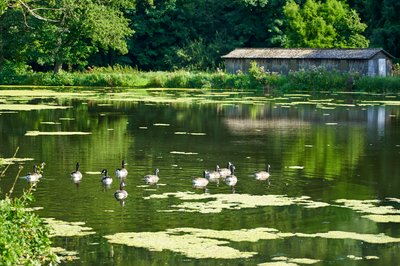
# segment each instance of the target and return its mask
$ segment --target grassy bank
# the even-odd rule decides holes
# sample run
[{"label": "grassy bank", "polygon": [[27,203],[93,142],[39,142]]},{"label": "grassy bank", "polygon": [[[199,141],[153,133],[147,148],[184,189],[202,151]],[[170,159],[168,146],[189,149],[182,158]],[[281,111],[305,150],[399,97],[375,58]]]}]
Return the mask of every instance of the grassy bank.
[{"label": "grassy bank", "polygon": [[0,85],[65,86],[77,86],[126,87],[144,88],[148,87],[171,88],[184,88],[244,90],[256,90],[279,93],[288,93],[296,91],[344,91],[390,93],[396,93],[400,91],[400,77],[365,77],[354,73],[346,74],[317,69],[313,71],[306,71],[292,72],[288,76],[266,73],[256,66],[252,65],[248,74],[229,74],[221,71],[213,72],[190,72],[186,71],[164,72],[142,72],[129,67],[97,68],[88,70],[84,72],[65,72],[55,75],[51,72],[33,72],[26,66],[5,65],[0,72]]},{"label": "grassy bank", "polygon": [[[33,199],[30,189],[19,197],[12,197],[13,186],[0,202],[0,265],[53,265],[57,264],[57,257],[52,251],[50,246],[51,242],[49,238],[49,228],[44,223],[42,219],[32,212],[27,210],[27,206]],[[6,178],[4,175],[6,170],[1,171],[1,178]],[[14,183],[15,184],[19,176],[18,173]]]}]

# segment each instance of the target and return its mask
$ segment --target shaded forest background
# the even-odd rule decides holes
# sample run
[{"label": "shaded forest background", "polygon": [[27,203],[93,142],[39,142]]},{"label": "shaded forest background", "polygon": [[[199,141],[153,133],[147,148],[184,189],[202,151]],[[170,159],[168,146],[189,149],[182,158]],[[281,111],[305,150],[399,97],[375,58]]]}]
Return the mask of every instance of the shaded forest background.
[{"label": "shaded forest background", "polygon": [[[29,64],[34,70],[43,71],[63,68],[69,70],[83,70],[94,66],[127,65],[143,70],[214,70],[222,67],[220,57],[237,47],[317,47],[321,48],[340,47],[382,47],[395,57],[400,57],[400,0],[324,0],[320,2],[315,0],[138,0],[134,2],[127,0],[94,1],[90,0],[78,1],[71,0],[49,1],[23,1],[1,0],[2,13],[0,19],[0,66],[6,62],[14,64]],[[306,38],[312,38],[311,42],[306,42]],[[29,8],[20,5],[25,2]]]}]

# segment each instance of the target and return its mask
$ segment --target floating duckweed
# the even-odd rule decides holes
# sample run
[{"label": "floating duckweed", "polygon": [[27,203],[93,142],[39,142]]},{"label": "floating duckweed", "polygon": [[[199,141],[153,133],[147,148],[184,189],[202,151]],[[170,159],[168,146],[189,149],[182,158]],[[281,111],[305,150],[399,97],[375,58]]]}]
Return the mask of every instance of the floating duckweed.
[{"label": "floating duckweed", "polygon": [[93,134],[90,132],[82,132],[64,131],[47,132],[35,131],[27,131],[25,134],[25,136],[61,136],[78,135],[86,135]]},{"label": "floating duckweed", "polygon": [[86,223],[80,222],[67,222],[59,220],[57,220],[53,218],[44,218],[45,222],[50,226],[50,237],[59,236],[67,237],[78,236],[84,236],[94,234],[96,233],[89,227],[86,227],[82,226]]},{"label": "floating duckweed", "polygon": [[62,124],[58,122],[54,122],[42,121],[44,122],[40,122],[40,124],[53,125],[58,125]]},{"label": "floating duckweed", "polygon": [[259,266],[298,266],[298,264],[294,263],[287,262],[283,261],[277,261],[275,262],[268,262],[257,264]]},{"label": "floating duckweed", "polygon": [[338,203],[344,204],[344,206],[353,210],[360,213],[364,213],[380,215],[389,214],[400,214],[400,210],[395,209],[391,206],[378,206],[374,205],[380,203],[380,201],[378,200],[356,200],[340,199],[335,201]]},{"label": "floating duckweed", "polygon": [[[311,200],[305,196],[296,198],[292,198],[282,195],[260,195],[238,194],[197,194],[190,192],[177,192],[175,193],[169,193],[154,195],[144,198],[147,199],[158,199],[162,198],[175,197],[180,199],[186,201],[177,205],[172,205],[172,211],[197,212],[204,213],[218,213],[225,209],[232,209],[253,208],[271,206],[288,206],[297,204],[309,208],[316,208],[329,206],[329,204],[322,202],[316,202]],[[209,201],[205,202],[203,201],[208,199]]]},{"label": "floating duckweed", "polygon": [[76,255],[80,254],[76,251],[69,251],[61,247],[51,247],[51,251],[56,254],[57,254],[57,257],[62,261],[70,261],[77,260],[80,258]]},{"label": "floating duckweed", "polygon": [[364,215],[366,216],[361,216],[363,217],[371,220],[377,223],[400,223],[400,215]]},{"label": "floating duckweed", "polygon": [[202,238],[206,238],[219,239],[231,241],[236,242],[256,242],[260,240],[272,240],[282,238],[277,234],[279,230],[272,228],[256,228],[252,229],[232,230],[213,230],[209,229],[189,228],[178,228],[174,229],[168,229],[167,231],[168,233],[179,234],[183,233],[190,234],[197,237]]},{"label": "floating duckweed", "polygon": [[312,234],[295,233],[294,235],[298,236],[299,237],[318,237],[330,239],[350,239],[357,240],[373,244],[399,243],[400,242],[400,238],[395,238],[388,236],[384,234],[362,234],[353,232],[337,231],[327,231],[329,232]]},{"label": "floating duckweed", "polygon": [[377,256],[365,256],[364,258],[367,260],[375,260],[380,258]]},{"label": "floating duckweed", "polygon": [[28,161],[32,161],[35,159],[31,158],[2,158],[2,164],[11,164],[23,162]]},{"label": "floating duckweed", "polygon": [[347,258],[353,260],[362,260],[362,257],[357,256],[353,255],[347,255]]},{"label": "floating duckweed", "polygon": [[208,258],[223,259],[229,259],[248,258],[253,256],[258,253],[252,252],[242,252],[236,249],[224,245],[228,244],[230,242],[213,239],[204,238],[195,236],[189,234],[177,235],[166,232],[133,232],[129,233],[120,233],[104,236],[110,243],[127,245],[137,247],[146,248],[152,251],[159,251],[168,250],[180,253],[188,257],[198,259]]},{"label": "floating duckweed", "polygon": [[205,136],[206,134],[207,133],[198,132],[200,133],[193,132],[195,133],[189,133],[190,135],[197,136]]},{"label": "floating duckweed", "polygon": [[193,152],[188,152],[176,151],[172,151],[169,153],[173,154],[188,155],[196,155],[199,153]]},{"label": "floating duckweed", "polygon": [[0,104],[0,110],[20,111],[24,111],[41,110],[61,109],[63,109],[72,108],[69,106],[57,106],[53,105],[35,104]]},{"label": "floating duckweed", "polygon": [[314,264],[320,262],[320,260],[305,258],[289,258],[282,256],[278,256],[280,257],[273,257],[272,260],[275,261],[284,261],[289,263],[293,263],[297,265],[298,264]]},{"label": "floating duckweed", "polygon": [[304,166],[288,166],[289,169],[304,169]]},{"label": "floating duckweed", "polygon": [[42,207],[27,207],[29,208],[24,208],[25,211],[35,211],[45,209]]},{"label": "floating duckweed", "polygon": [[306,264],[314,264],[319,262],[321,261],[316,259],[302,258],[291,258],[287,261],[289,261],[289,263]]},{"label": "floating duckweed", "polygon": [[400,199],[396,198],[389,198],[391,197],[387,198],[386,199],[393,202],[400,203]]}]

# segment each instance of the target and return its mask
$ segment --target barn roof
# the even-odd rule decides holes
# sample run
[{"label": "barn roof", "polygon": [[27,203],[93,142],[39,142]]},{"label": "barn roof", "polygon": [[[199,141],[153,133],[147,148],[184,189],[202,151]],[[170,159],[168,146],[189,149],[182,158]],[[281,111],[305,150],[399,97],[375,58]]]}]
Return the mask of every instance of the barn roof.
[{"label": "barn roof", "polygon": [[225,55],[221,58],[230,59],[240,59],[238,58],[247,59],[369,59],[376,55],[377,53],[381,52],[391,58],[395,58],[384,50],[380,48],[350,49],[313,49],[303,48],[295,49],[273,48],[238,48]]}]

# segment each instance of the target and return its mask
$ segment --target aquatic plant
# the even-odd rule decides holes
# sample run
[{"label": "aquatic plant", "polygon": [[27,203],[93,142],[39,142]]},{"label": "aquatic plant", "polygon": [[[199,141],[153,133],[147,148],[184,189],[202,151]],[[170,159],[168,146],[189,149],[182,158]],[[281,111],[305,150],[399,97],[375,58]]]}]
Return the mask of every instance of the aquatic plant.
[{"label": "aquatic plant", "polygon": [[31,192],[32,186],[19,197],[12,197],[12,195],[16,181],[19,177],[22,167],[20,168],[14,183],[10,190],[6,195],[4,199],[0,201],[0,249],[1,253],[0,260],[0,265],[49,265],[57,262],[57,257],[50,247],[51,243],[49,236],[49,227],[43,223],[43,220],[34,213],[26,209],[27,205],[34,200]]}]

